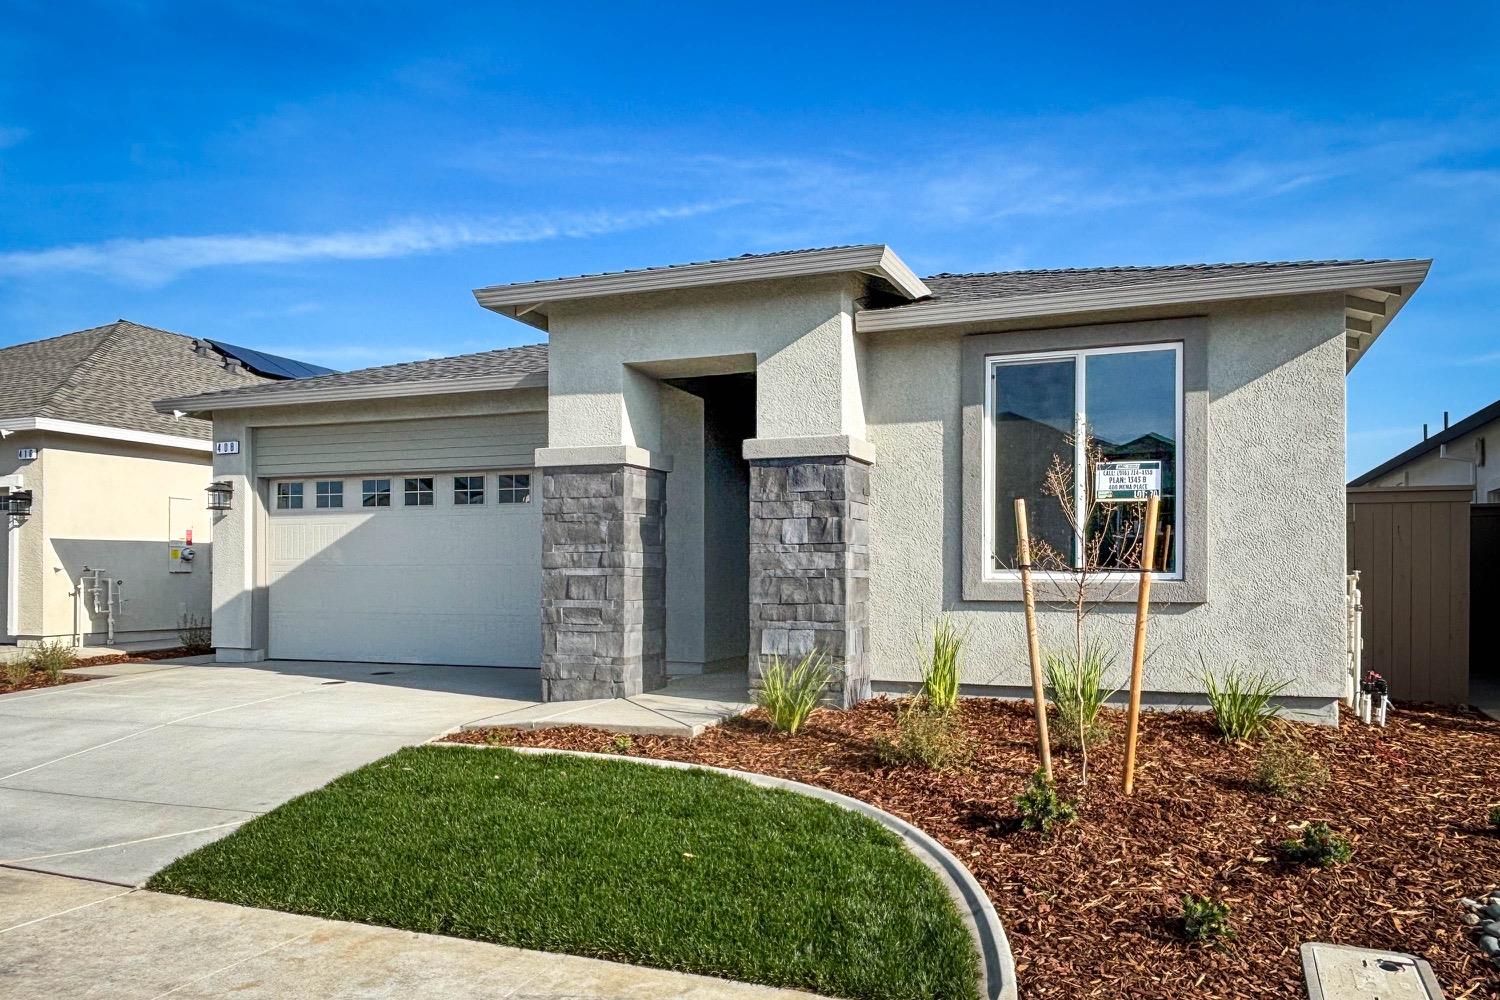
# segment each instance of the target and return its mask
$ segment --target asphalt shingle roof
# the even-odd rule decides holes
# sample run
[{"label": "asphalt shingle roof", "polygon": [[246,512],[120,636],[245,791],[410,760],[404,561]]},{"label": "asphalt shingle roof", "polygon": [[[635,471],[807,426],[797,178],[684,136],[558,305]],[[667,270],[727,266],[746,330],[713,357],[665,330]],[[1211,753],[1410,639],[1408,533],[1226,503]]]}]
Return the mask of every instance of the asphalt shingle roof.
[{"label": "asphalt shingle roof", "polygon": [[226,370],[221,355],[201,356],[194,350],[195,338],[121,320],[112,324],[0,349],[0,418],[50,418],[208,440],[212,434],[210,422],[191,418],[175,419],[152,408],[154,400],[167,396],[262,384],[265,380],[251,372]]},{"label": "asphalt shingle roof", "polygon": [[[462,355],[368,368],[316,377],[246,386],[213,393],[215,399],[236,400],[248,397],[273,399],[288,392],[299,393],[319,389],[387,385],[439,380],[475,378],[499,375],[521,376],[547,372],[547,344],[535,344]],[[159,398],[180,398],[188,396],[189,392],[161,393]]]},{"label": "asphalt shingle roof", "polygon": [[[934,295],[919,302],[970,302],[1091,289],[1120,287],[1171,281],[1218,278],[1231,276],[1285,273],[1291,271],[1375,263],[1369,260],[1306,260],[1281,262],[1256,262],[1003,271],[982,273],[942,273],[922,278]],[[896,310],[919,303],[901,303],[886,308]]]}]

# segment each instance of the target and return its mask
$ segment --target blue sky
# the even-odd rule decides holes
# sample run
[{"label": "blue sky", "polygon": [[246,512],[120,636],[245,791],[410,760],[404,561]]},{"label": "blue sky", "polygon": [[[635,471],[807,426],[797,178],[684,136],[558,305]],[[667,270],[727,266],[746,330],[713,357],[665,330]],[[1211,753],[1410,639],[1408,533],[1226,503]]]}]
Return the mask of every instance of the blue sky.
[{"label": "blue sky", "polygon": [[1350,378],[1350,470],[1360,471],[1419,439],[1421,423],[1462,416],[1500,395],[1500,4],[1101,5],[563,4],[58,3],[0,2],[0,345],[126,318],[346,368],[524,343],[537,333],[477,308],[468,290],[478,285],[802,246],[887,241],[920,272],[1267,259],[1430,256],[1437,260],[1427,284]]}]

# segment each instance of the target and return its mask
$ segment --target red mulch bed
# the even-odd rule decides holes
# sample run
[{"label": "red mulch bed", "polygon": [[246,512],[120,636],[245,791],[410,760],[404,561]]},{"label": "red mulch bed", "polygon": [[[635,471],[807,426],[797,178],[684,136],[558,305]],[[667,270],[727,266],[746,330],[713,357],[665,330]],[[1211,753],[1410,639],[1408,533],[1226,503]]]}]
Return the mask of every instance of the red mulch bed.
[{"label": "red mulch bed", "polygon": [[[76,667],[90,667],[130,663],[147,663],[161,660],[189,656],[205,650],[193,650],[186,647],[178,647],[169,649],[153,650],[127,654],[111,654],[89,657],[79,657]],[[90,681],[98,678],[61,673],[54,680],[43,672],[33,671],[19,685],[12,685],[0,675],[0,694]]]},{"label": "red mulch bed", "polygon": [[[1135,797],[1126,799],[1118,789],[1123,752],[1123,717],[1113,713],[1111,740],[1090,752],[1088,789],[1080,789],[1076,753],[1054,756],[1063,792],[1081,798],[1081,820],[1048,839],[1019,828],[1014,798],[1035,766],[1030,705],[975,699],[960,708],[974,756],[965,766],[941,772],[883,765],[872,752],[872,737],[893,732],[896,702],[880,698],[846,712],[820,711],[795,738],[771,734],[755,712],[691,740],[636,736],[626,754],[731,767],[791,778],[862,798],[923,827],[963,860],[987,889],[1010,938],[1023,996],[1035,998],[1305,997],[1298,947],[1308,939],[1411,952],[1430,960],[1450,999],[1500,996],[1500,972],[1483,960],[1461,921],[1460,898],[1485,892],[1500,881],[1500,838],[1486,829],[1487,807],[1500,801],[1500,724],[1465,710],[1399,705],[1385,730],[1346,719],[1340,727],[1298,727],[1333,774],[1328,786],[1300,802],[1267,795],[1254,787],[1255,750],[1219,742],[1201,713],[1149,713],[1144,719]],[[1354,843],[1354,860],[1331,870],[1293,867],[1280,860],[1275,846],[1306,820],[1324,820]],[[1236,937],[1224,947],[1186,944],[1179,932],[1180,896],[1190,891],[1228,901]],[[445,737],[469,742],[616,752],[616,736],[600,730],[572,727],[529,732],[489,730]]]}]

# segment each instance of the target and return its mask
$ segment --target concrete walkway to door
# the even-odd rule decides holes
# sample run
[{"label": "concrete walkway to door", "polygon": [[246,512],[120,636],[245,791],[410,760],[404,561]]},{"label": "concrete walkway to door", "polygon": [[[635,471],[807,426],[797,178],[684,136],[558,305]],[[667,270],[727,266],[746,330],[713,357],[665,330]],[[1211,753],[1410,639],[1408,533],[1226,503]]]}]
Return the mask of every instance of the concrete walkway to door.
[{"label": "concrete walkway to door", "polygon": [[[247,665],[185,664],[121,665],[119,677],[0,695],[0,865],[136,886],[171,861],[226,834],[253,817],[403,746],[421,743],[468,723],[537,709],[538,676],[534,670],[331,662],[272,661]],[[674,697],[687,717],[720,713],[719,702],[670,689],[651,698]],[[621,700],[616,710],[633,718],[639,708]],[[588,723],[608,725],[596,712]]]},{"label": "concrete walkway to door", "polygon": [[812,995],[668,971],[185,898],[36,873],[0,870],[0,1000],[52,997],[157,1000],[162,997],[249,1000],[308,998],[473,1000],[480,997],[651,1000],[668,997],[683,1000],[816,1000]]}]

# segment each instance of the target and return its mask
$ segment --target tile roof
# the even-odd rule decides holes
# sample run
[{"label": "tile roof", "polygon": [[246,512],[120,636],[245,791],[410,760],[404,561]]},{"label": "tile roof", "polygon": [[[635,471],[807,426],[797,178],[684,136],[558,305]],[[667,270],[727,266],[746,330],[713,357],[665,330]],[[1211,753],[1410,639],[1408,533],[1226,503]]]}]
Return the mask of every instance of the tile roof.
[{"label": "tile roof", "polygon": [[1305,261],[1220,263],[1156,266],[1137,266],[1028,270],[979,273],[942,273],[923,278],[934,295],[917,303],[900,303],[885,308],[897,310],[912,305],[936,302],[970,302],[1091,289],[1101,289],[1161,282],[1249,275],[1277,274],[1301,270],[1378,263],[1384,260],[1303,260]]},{"label": "tile roof", "polygon": [[206,357],[195,352],[195,338],[122,320],[110,324],[0,349],[0,418],[50,418],[207,440],[212,438],[211,423],[193,418],[174,419],[153,409],[153,401],[164,396],[262,384],[262,377],[243,370],[229,370],[218,353]]},{"label": "tile roof", "polygon": [[[524,346],[368,368],[322,376],[244,386],[212,393],[213,400],[238,400],[249,398],[274,400],[288,393],[303,394],[310,390],[388,385],[440,380],[478,378],[502,375],[520,376],[545,373],[547,369],[547,344],[533,344]],[[190,393],[161,393],[159,397],[184,398]]]}]

